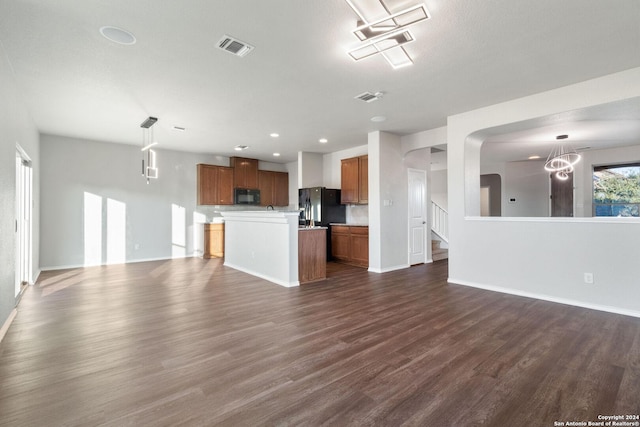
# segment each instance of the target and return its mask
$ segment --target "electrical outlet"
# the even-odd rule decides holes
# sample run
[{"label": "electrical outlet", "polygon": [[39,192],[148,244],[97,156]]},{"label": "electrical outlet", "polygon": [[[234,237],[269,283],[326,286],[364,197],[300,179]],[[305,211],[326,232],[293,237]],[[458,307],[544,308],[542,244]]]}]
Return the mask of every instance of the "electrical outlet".
[{"label": "electrical outlet", "polygon": [[594,278],[593,273],[589,273],[585,272],[584,275],[584,283],[587,284],[593,284],[594,282]]}]

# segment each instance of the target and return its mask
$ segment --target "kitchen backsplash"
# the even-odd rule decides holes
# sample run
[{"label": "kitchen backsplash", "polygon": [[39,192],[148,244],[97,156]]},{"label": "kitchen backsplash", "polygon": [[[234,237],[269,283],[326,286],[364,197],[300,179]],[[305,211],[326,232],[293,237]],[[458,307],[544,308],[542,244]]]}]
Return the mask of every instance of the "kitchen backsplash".
[{"label": "kitchen backsplash", "polygon": [[369,224],[368,209],[368,205],[347,205],[346,210],[346,222],[349,224]]}]

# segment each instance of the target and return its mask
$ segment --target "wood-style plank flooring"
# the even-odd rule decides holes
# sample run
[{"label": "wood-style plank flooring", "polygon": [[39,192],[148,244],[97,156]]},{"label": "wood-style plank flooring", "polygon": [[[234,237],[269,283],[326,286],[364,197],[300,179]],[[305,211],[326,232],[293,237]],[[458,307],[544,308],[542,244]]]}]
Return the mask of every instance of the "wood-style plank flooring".
[{"label": "wood-style plank flooring", "polygon": [[640,414],[640,319],[447,284],[447,261],[379,275],[354,267],[329,263],[327,281],[288,289],[223,266],[219,260],[183,259],[43,273],[37,285],[28,289],[19,307],[18,315],[0,346],[0,426],[317,426],[403,426],[553,426],[555,421],[597,421],[598,415]]}]

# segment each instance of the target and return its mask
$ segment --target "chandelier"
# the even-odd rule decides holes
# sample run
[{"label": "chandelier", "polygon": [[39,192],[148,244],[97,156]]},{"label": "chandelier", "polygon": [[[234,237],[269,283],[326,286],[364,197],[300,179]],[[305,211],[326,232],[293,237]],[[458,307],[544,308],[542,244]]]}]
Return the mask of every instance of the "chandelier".
[{"label": "chandelier", "polygon": [[[549,172],[554,173],[557,179],[564,180],[568,179],[570,174],[574,171],[574,166],[580,161],[581,157],[577,152],[568,145],[565,145],[559,142],[550,153],[545,164],[544,169]],[[567,139],[568,135],[557,135],[556,140],[561,141]]]}]

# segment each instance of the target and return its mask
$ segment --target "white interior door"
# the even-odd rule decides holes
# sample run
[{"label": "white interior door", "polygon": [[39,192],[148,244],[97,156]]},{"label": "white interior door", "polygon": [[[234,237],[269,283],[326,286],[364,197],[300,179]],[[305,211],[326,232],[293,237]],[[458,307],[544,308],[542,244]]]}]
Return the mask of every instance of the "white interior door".
[{"label": "white interior door", "polygon": [[409,187],[408,192],[409,230],[409,261],[411,265],[423,263],[427,261],[427,229],[426,170],[408,169],[408,183]]}]

